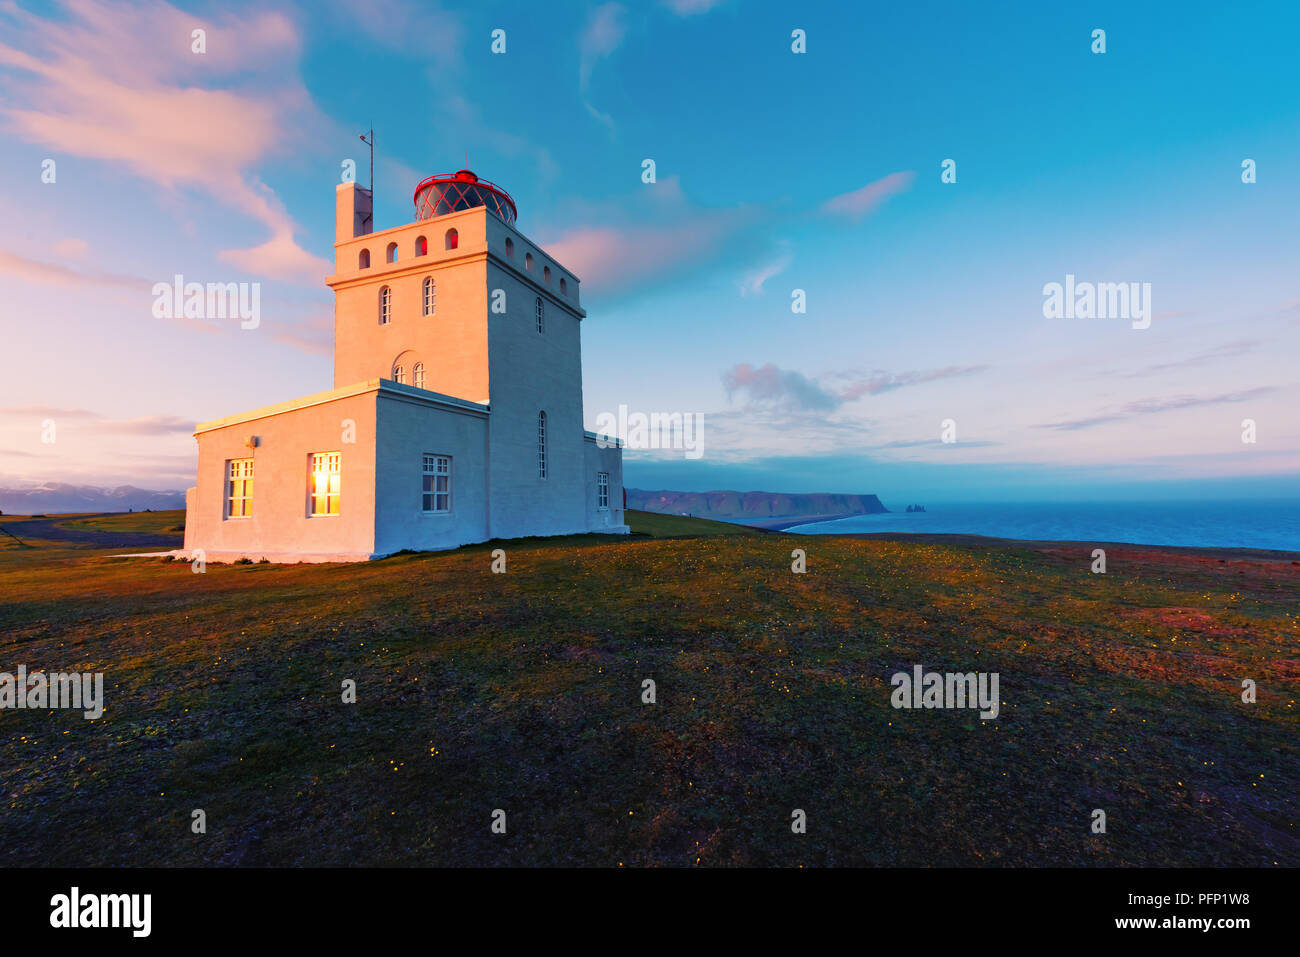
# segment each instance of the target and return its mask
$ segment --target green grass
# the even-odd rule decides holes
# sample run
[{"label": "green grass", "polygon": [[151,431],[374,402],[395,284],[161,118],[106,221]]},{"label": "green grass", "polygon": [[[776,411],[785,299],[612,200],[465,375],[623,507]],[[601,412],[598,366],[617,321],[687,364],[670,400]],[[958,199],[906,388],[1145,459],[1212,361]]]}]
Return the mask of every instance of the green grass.
[{"label": "green grass", "polygon": [[648,535],[655,538],[690,537],[721,535],[745,535],[764,534],[762,531],[742,525],[684,516],[661,514],[629,509],[625,512],[627,521],[634,534]]},{"label": "green grass", "polygon": [[185,509],[144,512],[118,513],[87,518],[75,518],[60,523],[61,526],[73,529],[84,529],[109,532],[140,533],[183,533],[185,520]]},{"label": "green grass", "polygon": [[[1149,865],[1300,865],[1297,818],[1298,567],[1112,549],[1108,575],[1089,575],[1089,550],[982,549],[741,532],[688,538],[506,542],[508,573],[493,574],[488,546],[351,565],[210,565],[199,575],[185,562],[111,559],[93,549],[0,549],[0,668],[104,671],[107,712],[96,722],[68,712],[13,711],[0,716],[5,865]],[[889,675],[917,663],[936,669],[998,671],[1002,716],[984,723],[970,712],[893,710]],[[808,573],[791,574],[790,551],[808,549]],[[1108,812],[1108,834],[1088,832],[1093,808]],[[1240,702],[1241,678],[1258,682],[1258,704]],[[790,833],[791,809],[807,811],[808,834]],[[494,808],[509,814],[505,837],[488,829]],[[193,809],[207,812],[208,834],[189,832]],[[358,703],[340,702],[342,680],[356,680]],[[643,680],[657,682],[657,704],[641,703]]]}]

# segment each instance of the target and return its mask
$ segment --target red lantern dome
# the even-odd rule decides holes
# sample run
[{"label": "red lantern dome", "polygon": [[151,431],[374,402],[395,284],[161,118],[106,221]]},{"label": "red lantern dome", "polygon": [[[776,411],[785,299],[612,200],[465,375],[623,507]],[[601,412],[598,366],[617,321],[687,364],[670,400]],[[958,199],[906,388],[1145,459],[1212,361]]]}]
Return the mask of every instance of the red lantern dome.
[{"label": "red lantern dome", "polygon": [[462,169],[453,174],[441,174],[428,177],[419,183],[414,194],[417,220],[425,220],[457,211],[483,206],[496,214],[508,224],[513,225],[517,215],[515,203],[506,191],[493,183],[479,178],[471,171]]}]

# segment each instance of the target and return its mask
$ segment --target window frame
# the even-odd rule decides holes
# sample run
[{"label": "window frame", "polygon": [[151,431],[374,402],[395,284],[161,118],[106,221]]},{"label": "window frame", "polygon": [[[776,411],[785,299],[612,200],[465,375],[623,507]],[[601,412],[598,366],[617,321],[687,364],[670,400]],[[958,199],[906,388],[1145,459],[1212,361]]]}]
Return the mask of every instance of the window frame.
[{"label": "window frame", "polygon": [[548,473],[547,438],[547,416],[543,409],[538,413],[537,422],[537,454],[538,480],[546,480]]},{"label": "window frame", "polygon": [[598,471],[597,476],[597,511],[609,511],[609,506],[610,476],[608,471]]},{"label": "window frame", "polygon": [[[423,453],[421,479],[421,514],[426,516],[451,515],[453,507],[453,456],[441,453]],[[444,486],[440,491],[437,480],[445,478]],[[443,508],[437,508],[439,498],[445,499]]]},{"label": "window frame", "polygon": [[[338,517],[341,513],[341,451],[308,453],[307,518]],[[318,473],[331,477],[326,479],[324,493],[319,491]],[[323,498],[325,510],[318,510],[318,504]],[[323,460],[326,469],[318,469],[317,464]]]},{"label": "window frame", "polygon": [[[254,474],[254,457],[244,457],[226,460],[226,469],[223,520],[244,520],[252,517],[254,494],[253,490]],[[240,502],[240,511],[236,515],[235,502]],[[235,494],[235,483],[239,482],[239,495]]]},{"label": "window frame", "polygon": [[381,287],[379,291],[379,325],[383,326],[391,324],[392,320],[392,287],[386,284]]},{"label": "window frame", "polygon": [[422,284],[422,315],[426,317],[436,316],[437,300],[436,280],[431,275],[425,277]]}]

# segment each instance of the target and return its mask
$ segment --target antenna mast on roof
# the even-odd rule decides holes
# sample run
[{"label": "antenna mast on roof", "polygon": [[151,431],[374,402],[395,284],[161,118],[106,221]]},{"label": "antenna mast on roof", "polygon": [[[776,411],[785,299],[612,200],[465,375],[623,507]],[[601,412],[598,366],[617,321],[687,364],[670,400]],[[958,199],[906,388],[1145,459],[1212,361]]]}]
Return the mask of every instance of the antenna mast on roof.
[{"label": "antenna mast on roof", "polygon": [[373,179],[374,157],[374,146],[375,136],[373,126],[369,131],[369,139],[367,140],[366,134],[360,134],[359,139],[368,144],[370,151],[370,183],[369,190],[371,198],[371,209],[370,214],[366,219],[373,223]]}]

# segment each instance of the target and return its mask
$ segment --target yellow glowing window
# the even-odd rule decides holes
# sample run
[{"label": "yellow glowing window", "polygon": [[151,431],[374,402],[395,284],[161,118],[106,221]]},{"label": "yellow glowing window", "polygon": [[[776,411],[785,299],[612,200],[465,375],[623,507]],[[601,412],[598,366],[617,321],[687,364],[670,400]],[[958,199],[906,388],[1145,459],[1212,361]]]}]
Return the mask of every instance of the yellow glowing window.
[{"label": "yellow glowing window", "polygon": [[337,515],[340,509],[340,452],[335,452],[311,454],[311,471],[310,494],[311,501],[310,514],[314,516]]},{"label": "yellow glowing window", "polygon": [[227,518],[240,518],[252,516],[253,502],[253,483],[254,467],[252,458],[229,460],[228,467],[227,496],[227,505],[226,514]]}]

